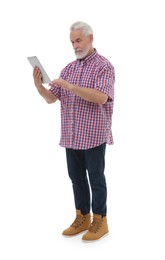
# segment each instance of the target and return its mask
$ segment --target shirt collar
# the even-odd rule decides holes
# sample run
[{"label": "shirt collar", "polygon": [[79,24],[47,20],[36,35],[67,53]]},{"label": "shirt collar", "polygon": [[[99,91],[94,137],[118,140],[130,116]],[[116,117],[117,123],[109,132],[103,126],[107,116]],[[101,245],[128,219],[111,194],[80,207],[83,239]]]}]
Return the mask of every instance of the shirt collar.
[{"label": "shirt collar", "polygon": [[95,48],[94,51],[91,53],[93,54],[91,54],[84,59],[78,59],[78,61],[82,64],[89,62],[97,55],[97,51]]}]

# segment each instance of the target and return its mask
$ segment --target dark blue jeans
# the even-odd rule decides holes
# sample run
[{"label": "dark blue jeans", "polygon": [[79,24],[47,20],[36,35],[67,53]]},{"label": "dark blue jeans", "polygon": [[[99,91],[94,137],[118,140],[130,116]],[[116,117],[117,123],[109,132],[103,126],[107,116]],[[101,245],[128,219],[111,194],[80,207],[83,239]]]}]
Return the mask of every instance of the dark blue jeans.
[{"label": "dark blue jeans", "polygon": [[106,208],[107,193],[107,189],[105,177],[104,173],[105,163],[105,153],[106,145],[105,143],[97,147],[86,150],[75,150],[66,148],[66,152],[68,171],[69,176],[72,182],[73,188],[74,197],[75,205],[76,209],[79,209],[84,215],[90,212],[90,208],[92,204],[92,212],[99,215],[106,216],[107,206]]}]

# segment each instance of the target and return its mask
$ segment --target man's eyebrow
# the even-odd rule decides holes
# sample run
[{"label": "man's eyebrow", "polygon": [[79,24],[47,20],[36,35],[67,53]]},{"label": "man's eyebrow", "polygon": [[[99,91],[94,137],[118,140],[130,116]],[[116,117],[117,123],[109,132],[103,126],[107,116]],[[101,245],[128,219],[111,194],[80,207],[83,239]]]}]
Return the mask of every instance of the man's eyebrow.
[{"label": "man's eyebrow", "polygon": [[71,41],[72,43],[76,41],[81,40],[81,38],[77,38],[73,41],[72,39]]}]

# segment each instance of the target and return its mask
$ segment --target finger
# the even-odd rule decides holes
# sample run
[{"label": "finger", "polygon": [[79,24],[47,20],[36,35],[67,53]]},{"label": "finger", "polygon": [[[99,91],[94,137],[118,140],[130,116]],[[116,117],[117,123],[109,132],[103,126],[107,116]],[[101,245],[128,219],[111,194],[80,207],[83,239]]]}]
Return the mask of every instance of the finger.
[{"label": "finger", "polygon": [[33,76],[37,75],[36,74],[36,66],[33,70]]},{"label": "finger", "polygon": [[55,79],[50,83],[55,84],[57,80]]},{"label": "finger", "polygon": [[35,77],[38,73],[38,67],[35,66],[35,67],[33,71],[33,74]]},{"label": "finger", "polygon": [[41,73],[40,69],[36,69],[36,76],[37,78],[41,78],[42,77],[42,73]]}]

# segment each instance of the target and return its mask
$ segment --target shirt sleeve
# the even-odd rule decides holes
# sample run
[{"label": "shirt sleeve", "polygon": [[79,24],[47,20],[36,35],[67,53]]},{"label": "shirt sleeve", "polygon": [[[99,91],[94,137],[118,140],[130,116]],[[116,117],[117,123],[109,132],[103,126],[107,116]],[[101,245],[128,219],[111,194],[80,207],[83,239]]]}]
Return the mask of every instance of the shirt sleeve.
[{"label": "shirt sleeve", "polygon": [[95,89],[103,93],[108,95],[110,99],[114,100],[114,91],[115,75],[114,68],[111,64],[111,66],[107,66],[101,69],[98,74],[97,79],[96,77]]},{"label": "shirt sleeve", "polygon": [[[60,87],[59,87],[56,85],[51,85],[50,83],[50,87],[49,91],[52,92],[61,102],[62,95],[63,97],[62,92],[66,91]],[[64,79],[65,80],[66,80],[67,72],[67,66],[61,71],[60,76],[60,78]]]},{"label": "shirt sleeve", "polygon": [[50,85],[49,91],[54,95],[60,100],[61,100],[61,88],[56,86],[57,85]]}]

